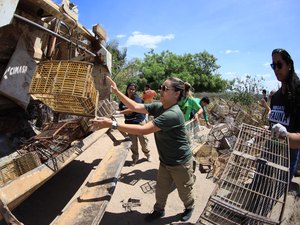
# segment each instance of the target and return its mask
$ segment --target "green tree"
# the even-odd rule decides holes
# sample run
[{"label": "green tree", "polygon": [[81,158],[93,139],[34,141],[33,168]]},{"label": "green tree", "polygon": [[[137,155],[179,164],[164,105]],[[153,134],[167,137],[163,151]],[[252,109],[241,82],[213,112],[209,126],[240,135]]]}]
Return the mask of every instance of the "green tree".
[{"label": "green tree", "polygon": [[206,91],[211,92],[220,92],[226,90],[228,87],[228,82],[221,78],[220,74],[215,72],[221,67],[215,63],[217,59],[205,51],[201,53],[191,54],[177,55],[169,51],[164,51],[160,54],[154,53],[153,49],[147,53],[142,64],[142,73],[143,77],[147,80],[150,85],[155,87],[162,83],[167,77],[175,76],[181,79],[190,83],[194,88],[195,92],[202,92]]},{"label": "green tree", "polygon": [[123,66],[123,69],[116,75],[114,80],[117,84],[120,90],[124,92],[129,82],[130,83],[134,83],[138,85],[138,91],[144,90],[143,89],[144,87],[147,82],[147,80],[142,77],[141,71],[140,67],[141,68],[142,61],[140,59],[136,58],[134,58]]},{"label": "green tree", "polygon": [[229,99],[235,102],[238,102],[243,105],[248,106],[252,105],[253,103],[257,101],[257,95],[262,88],[263,88],[262,83],[263,79],[262,77],[258,79],[254,78],[247,74],[245,79],[237,78],[236,78],[231,81],[230,80],[231,88],[231,92]]},{"label": "green tree", "polygon": [[105,47],[106,47],[108,51],[112,54],[112,76],[113,78],[118,75],[119,72],[121,72],[126,64],[127,48],[124,48],[120,49],[119,47],[119,43],[117,40],[113,40],[109,42],[108,42]]}]

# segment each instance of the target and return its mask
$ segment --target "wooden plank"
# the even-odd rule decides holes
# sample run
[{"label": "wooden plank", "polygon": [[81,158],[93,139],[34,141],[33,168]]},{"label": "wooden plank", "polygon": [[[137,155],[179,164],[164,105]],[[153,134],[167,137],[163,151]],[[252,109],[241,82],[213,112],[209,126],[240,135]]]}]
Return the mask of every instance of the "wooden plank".
[{"label": "wooden plank", "polygon": [[[4,204],[8,205],[9,209],[14,209],[43,184],[52,177],[59,171],[67,165],[72,161],[80,154],[87,149],[94,143],[105,133],[104,129],[94,133],[81,141],[78,146],[80,145],[80,148],[75,146],[70,148],[59,155],[53,159],[48,160],[46,163],[26,173],[14,180],[1,187],[0,188],[0,198]],[[0,220],[3,219],[0,213]]]},{"label": "wooden plank", "polygon": [[111,198],[116,186],[119,175],[124,164],[128,153],[131,142],[127,141],[129,142],[124,142],[120,145],[111,149],[106,155],[94,172],[90,174],[89,178],[88,178],[86,183],[80,188],[80,195],[76,198],[72,198],[71,202],[66,206],[61,215],[54,220],[51,225],[98,225],[100,222],[105,212],[105,210]]}]

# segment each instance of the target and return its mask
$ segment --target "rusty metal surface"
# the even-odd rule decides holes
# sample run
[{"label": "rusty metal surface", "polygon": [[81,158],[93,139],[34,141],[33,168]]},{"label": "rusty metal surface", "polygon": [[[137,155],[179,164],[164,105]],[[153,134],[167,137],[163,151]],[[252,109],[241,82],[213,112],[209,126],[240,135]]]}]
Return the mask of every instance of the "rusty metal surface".
[{"label": "rusty metal surface", "polygon": [[42,162],[45,162],[50,159],[53,158],[67,149],[71,144],[75,140],[81,139],[88,134],[84,130],[81,125],[80,120],[76,120],[74,121],[63,122],[55,123],[51,123],[47,125],[39,135],[35,136],[29,140],[25,142],[25,143],[19,151],[20,152],[37,152]]}]

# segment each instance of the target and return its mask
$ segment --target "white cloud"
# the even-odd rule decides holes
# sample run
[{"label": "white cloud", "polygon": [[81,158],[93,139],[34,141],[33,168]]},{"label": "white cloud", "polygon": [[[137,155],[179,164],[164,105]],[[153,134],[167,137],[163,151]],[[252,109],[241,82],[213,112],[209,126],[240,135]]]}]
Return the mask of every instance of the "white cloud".
[{"label": "white cloud", "polygon": [[141,46],[145,48],[153,48],[153,49],[157,47],[157,45],[163,41],[167,40],[171,40],[175,38],[175,35],[171,34],[165,35],[166,36],[158,35],[153,35],[143,34],[137,31],[135,32],[133,32],[131,36],[127,39],[126,45],[127,47],[135,45],[137,46]]},{"label": "white cloud", "polygon": [[117,35],[115,36],[120,39],[126,37],[126,35],[122,34]]},{"label": "white cloud", "polygon": [[227,50],[226,49],[225,54],[230,54],[239,53],[239,50]]}]

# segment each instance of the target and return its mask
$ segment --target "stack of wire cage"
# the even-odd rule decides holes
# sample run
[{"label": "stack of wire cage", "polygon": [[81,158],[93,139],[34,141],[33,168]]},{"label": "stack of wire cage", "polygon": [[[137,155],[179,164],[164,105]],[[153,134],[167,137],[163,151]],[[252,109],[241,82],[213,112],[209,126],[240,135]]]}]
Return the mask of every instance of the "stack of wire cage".
[{"label": "stack of wire cage", "polygon": [[81,61],[61,60],[53,60],[49,61],[44,61],[39,63],[30,85],[29,93],[34,97],[50,107],[53,111],[58,112],[92,117],[95,116],[99,97],[99,93],[96,89],[92,75],[93,64]]},{"label": "stack of wire cage", "polygon": [[246,124],[242,124],[237,140],[223,173],[216,187],[213,191],[197,223],[198,224],[220,224],[224,225],[241,224],[281,224],[289,183],[289,146],[288,139],[275,139],[271,137],[271,131]]}]

